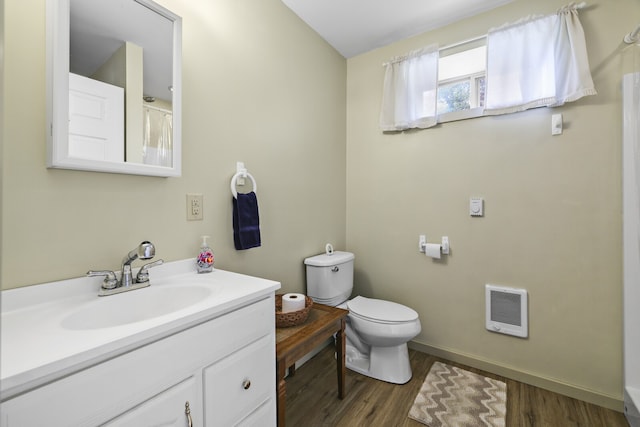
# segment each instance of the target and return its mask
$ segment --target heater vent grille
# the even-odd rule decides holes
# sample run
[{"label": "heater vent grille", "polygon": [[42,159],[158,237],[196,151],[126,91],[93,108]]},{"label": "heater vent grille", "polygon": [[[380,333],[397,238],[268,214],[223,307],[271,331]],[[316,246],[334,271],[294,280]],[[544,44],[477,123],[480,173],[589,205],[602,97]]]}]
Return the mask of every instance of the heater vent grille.
[{"label": "heater vent grille", "polygon": [[528,337],[527,306],[527,291],[523,289],[517,289],[487,284],[485,285],[486,291],[486,327],[489,331],[522,337]]}]

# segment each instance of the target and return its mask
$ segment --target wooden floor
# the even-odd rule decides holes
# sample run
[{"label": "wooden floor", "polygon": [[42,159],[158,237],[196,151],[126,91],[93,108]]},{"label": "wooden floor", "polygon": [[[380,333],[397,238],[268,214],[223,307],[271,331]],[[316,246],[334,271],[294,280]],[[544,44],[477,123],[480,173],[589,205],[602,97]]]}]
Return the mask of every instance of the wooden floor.
[{"label": "wooden floor", "polygon": [[589,427],[628,427],[625,416],[621,413],[481,371],[437,358],[414,350],[409,350],[414,377],[406,385],[395,385],[375,380],[347,369],[345,400],[338,400],[337,393],[336,368],[333,350],[330,345],[298,369],[293,377],[287,378],[286,427],[336,426],[399,427],[405,426],[424,427],[421,423],[409,419],[407,414],[433,362],[437,360],[507,382],[507,427],[568,427],[572,426]]}]

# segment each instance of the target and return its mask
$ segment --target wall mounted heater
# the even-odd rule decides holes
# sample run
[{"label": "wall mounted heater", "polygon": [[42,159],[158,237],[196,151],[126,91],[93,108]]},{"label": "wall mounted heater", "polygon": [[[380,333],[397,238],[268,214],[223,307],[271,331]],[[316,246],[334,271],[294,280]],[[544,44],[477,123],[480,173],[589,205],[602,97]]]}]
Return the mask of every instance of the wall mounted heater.
[{"label": "wall mounted heater", "polygon": [[528,337],[528,314],[527,291],[523,289],[518,289],[487,284],[485,285],[486,307],[486,329],[490,331],[522,337]]}]

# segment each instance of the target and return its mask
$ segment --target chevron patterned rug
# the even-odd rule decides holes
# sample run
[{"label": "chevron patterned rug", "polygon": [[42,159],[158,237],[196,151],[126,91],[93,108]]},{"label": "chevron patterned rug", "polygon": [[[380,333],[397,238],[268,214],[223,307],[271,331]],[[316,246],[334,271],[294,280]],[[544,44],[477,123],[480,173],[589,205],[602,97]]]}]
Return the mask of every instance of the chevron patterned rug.
[{"label": "chevron patterned rug", "polygon": [[485,377],[462,369],[438,362],[434,362],[409,412],[409,417],[430,427],[477,427],[482,426],[505,427],[506,405],[506,386],[504,382]]}]

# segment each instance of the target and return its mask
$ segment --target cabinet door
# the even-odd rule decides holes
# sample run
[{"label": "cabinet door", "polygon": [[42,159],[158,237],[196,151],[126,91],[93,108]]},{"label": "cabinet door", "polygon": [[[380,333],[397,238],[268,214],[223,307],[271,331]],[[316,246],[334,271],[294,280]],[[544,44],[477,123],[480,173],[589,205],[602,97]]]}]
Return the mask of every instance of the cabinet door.
[{"label": "cabinet door", "polygon": [[237,427],[263,427],[271,424],[276,418],[276,405],[273,399],[269,399],[253,412],[236,424]]},{"label": "cabinet door", "polygon": [[[205,425],[210,427],[219,426],[233,426],[242,424],[241,420],[261,407],[259,413],[263,416],[258,425],[263,427],[276,425],[275,409],[275,336],[271,333],[220,361],[210,366],[204,370],[204,393]],[[245,425],[250,425],[255,418],[251,418]]]},{"label": "cabinet door", "polygon": [[111,421],[104,426],[115,427],[145,426],[164,427],[189,427],[202,424],[202,416],[195,379],[192,377],[164,391]]}]

